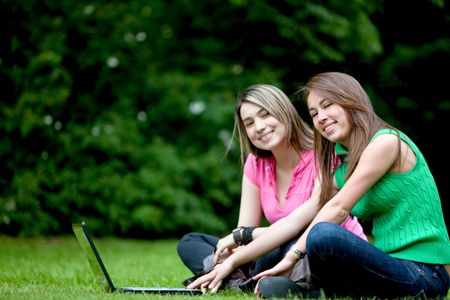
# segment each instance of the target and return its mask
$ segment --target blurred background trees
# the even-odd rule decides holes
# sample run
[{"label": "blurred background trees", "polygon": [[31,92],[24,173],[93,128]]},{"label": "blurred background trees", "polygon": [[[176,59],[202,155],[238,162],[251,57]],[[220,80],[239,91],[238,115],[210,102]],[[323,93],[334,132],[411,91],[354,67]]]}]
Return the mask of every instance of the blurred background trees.
[{"label": "blurred background trees", "polygon": [[302,116],[309,122],[302,103],[293,95],[300,84],[321,71],[343,71],[355,76],[367,90],[381,116],[410,135],[424,152],[440,189],[448,225],[448,166],[445,148],[440,142],[444,139],[450,113],[447,72],[450,68],[450,13],[443,0],[383,1],[376,0],[280,1],[245,0],[211,1],[176,0],[122,1],[0,0],[0,29],[2,40],[0,47],[0,232],[11,235],[49,235],[69,233],[71,223],[86,219],[97,234],[110,234],[149,238],[180,235],[191,230],[222,234],[236,225],[240,196],[241,171],[236,144],[225,156],[232,135],[233,117],[237,94],[250,84],[267,83],[277,85],[293,98]]}]

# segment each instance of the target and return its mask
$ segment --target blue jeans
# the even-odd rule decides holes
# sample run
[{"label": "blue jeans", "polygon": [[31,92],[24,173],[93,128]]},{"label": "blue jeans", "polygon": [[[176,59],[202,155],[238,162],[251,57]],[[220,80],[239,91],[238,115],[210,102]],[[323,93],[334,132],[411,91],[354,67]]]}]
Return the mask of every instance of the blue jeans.
[{"label": "blue jeans", "polygon": [[[194,275],[202,271],[203,271],[203,260],[208,256],[214,253],[217,244],[219,240],[218,237],[202,233],[191,232],[183,236],[180,240],[177,246],[177,251],[181,260],[191,270]],[[256,259],[250,271],[253,276],[263,271],[272,267],[281,260],[287,250],[286,251],[286,246],[277,248],[270,252]]]},{"label": "blue jeans", "polygon": [[307,257],[313,277],[324,290],[326,294],[341,296],[374,296],[386,298],[413,296],[432,298],[445,297],[449,291],[450,279],[443,265],[429,264],[395,258],[385,253],[337,224],[323,222],[315,225],[308,235],[306,245]]}]

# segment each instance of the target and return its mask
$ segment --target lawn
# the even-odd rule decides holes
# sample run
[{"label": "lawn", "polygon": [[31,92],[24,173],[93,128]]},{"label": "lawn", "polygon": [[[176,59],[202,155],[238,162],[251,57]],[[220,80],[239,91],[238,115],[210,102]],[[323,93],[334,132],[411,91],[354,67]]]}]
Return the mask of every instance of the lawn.
[{"label": "lawn", "polygon": [[[106,293],[98,286],[94,280],[93,274],[77,241],[74,236],[47,238],[14,238],[6,236],[0,236],[0,299],[150,299],[256,299],[252,293],[244,294],[233,291],[223,292],[217,295],[188,296],[172,295],[154,295]],[[96,238],[95,242],[113,281],[116,286],[129,286],[182,287],[181,281],[191,275],[179,259],[176,252],[176,240],[161,240],[153,241],[110,238]]]},{"label": "lawn", "polygon": [[[96,283],[87,261],[77,241],[74,236],[47,238],[16,238],[0,235],[0,299],[134,299],[212,299],[216,300],[229,299],[258,299],[251,293],[244,294],[232,291],[196,296],[106,293]],[[109,238],[96,238],[95,242],[115,286],[182,287],[181,281],[191,275],[179,259],[176,252],[177,240],[159,240],[155,241]]]}]

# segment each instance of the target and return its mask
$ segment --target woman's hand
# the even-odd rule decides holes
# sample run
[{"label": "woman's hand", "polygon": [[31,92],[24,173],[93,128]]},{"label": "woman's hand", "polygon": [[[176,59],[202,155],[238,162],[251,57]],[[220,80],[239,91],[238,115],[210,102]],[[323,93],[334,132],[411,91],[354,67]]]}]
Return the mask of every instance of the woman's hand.
[{"label": "woman's hand", "polygon": [[234,269],[231,263],[227,259],[224,263],[216,265],[216,267],[209,273],[198,278],[193,282],[187,286],[187,288],[194,289],[201,288],[204,293],[209,289],[211,293],[216,293],[220,287],[222,283],[223,279],[224,279],[230,274],[231,274]]},{"label": "woman's hand", "polygon": [[258,296],[259,298],[259,280],[263,278],[263,277],[272,276],[283,276],[288,277],[292,272],[294,267],[298,261],[298,256],[294,253],[292,251],[288,251],[284,258],[276,265],[272,268],[264,271],[258,274],[253,277],[253,280],[257,280],[258,282],[254,290],[254,294]]},{"label": "woman's hand", "polygon": [[292,272],[294,267],[298,261],[298,256],[294,253],[292,251],[288,251],[284,258],[276,265],[272,268],[264,271],[258,274],[253,277],[254,280],[258,280],[266,276],[284,276],[288,277]]},{"label": "woman's hand", "polygon": [[231,255],[233,251],[232,250],[237,247],[237,246],[234,241],[233,236],[234,235],[230,234],[219,240],[216,246],[216,250],[214,254],[214,261],[217,265],[218,264],[224,261],[227,257]]}]

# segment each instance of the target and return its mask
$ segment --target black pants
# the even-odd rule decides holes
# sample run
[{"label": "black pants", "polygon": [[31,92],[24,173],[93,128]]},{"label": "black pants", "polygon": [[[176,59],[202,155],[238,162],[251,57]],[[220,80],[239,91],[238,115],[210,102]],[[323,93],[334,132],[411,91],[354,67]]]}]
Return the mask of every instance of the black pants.
[{"label": "black pants", "polygon": [[[179,242],[177,247],[178,255],[186,266],[186,267],[190,269],[194,275],[202,271],[203,271],[203,260],[208,256],[214,253],[215,248],[220,238],[211,235],[193,232],[183,236]],[[285,253],[287,247],[282,246],[257,259],[256,260],[251,271],[252,275],[255,275],[263,271],[272,267],[281,260]]]}]

